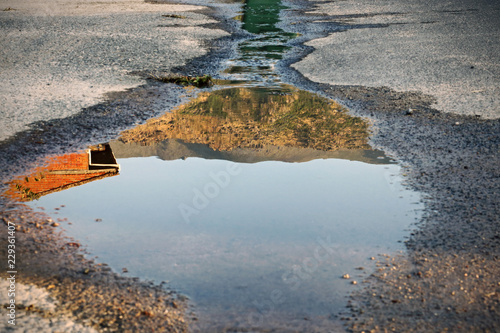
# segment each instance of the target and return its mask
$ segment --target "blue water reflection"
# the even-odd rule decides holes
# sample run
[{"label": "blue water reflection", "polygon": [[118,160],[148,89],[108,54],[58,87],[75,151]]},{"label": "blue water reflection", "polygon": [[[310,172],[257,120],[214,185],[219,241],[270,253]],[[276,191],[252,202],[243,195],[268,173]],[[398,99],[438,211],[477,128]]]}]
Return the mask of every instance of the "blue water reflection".
[{"label": "blue water reflection", "polygon": [[234,324],[243,325],[249,320],[246,316],[257,309],[260,300],[268,299],[270,294],[277,291],[282,295],[271,316],[263,316],[262,327],[280,327],[298,318],[307,317],[309,323],[320,320],[325,328],[324,321],[345,306],[345,292],[355,287],[339,277],[347,272],[356,278],[356,266],[371,267],[370,256],[399,249],[407,227],[420,214],[419,194],[403,189],[398,175],[401,169],[395,164],[379,165],[339,159],[323,159],[300,163],[270,161],[251,164],[193,158],[165,161],[154,157],[117,159],[121,166],[121,175],[43,197],[32,205],[49,208],[65,205],[58,213],[72,223],[64,225],[69,234],[87,244],[90,252],[119,272],[125,266],[130,275],[160,281],[168,280],[171,287],[189,295],[203,318],[204,325]]}]

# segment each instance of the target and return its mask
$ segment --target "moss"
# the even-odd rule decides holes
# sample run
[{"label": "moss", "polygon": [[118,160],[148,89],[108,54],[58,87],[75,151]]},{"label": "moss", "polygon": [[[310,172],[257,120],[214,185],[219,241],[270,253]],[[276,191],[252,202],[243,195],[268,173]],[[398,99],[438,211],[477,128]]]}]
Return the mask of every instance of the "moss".
[{"label": "moss", "polygon": [[37,200],[40,198],[40,194],[36,193],[35,193],[28,187],[24,186],[21,184],[15,184],[15,188],[17,189],[20,194],[21,201],[22,200],[29,200],[27,201]]},{"label": "moss", "polygon": [[213,82],[211,76],[207,75],[200,76],[196,76],[170,75],[156,75],[150,74],[149,78],[158,81],[166,83],[173,83],[184,86],[194,86],[199,88],[203,88],[212,86]]}]

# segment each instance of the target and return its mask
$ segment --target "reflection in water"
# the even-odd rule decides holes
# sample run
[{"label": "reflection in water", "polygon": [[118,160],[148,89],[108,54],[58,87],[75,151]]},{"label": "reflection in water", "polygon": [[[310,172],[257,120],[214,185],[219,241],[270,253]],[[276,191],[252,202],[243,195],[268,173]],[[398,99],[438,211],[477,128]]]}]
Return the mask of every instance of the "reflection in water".
[{"label": "reflection in water", "polygon": [[225,72],[246,79],[250,76],[255,81],[267,80],[271,82],[279,82],[279,78],[274,71],[274,66],[278,60],[282,58],[283,53],[291,48],[285,44],[291,39],[297,36],[295,33],[289,33],[284,31],[276,26],[279,21],[279,12],[286,7],[282,5],[280,0],[247,0],[243,8],[245,13],[237,19],[242,20],[242,28],[258,36],[242,42],[238,45],[239,57],[230,61],[228,68]]},{"label": "reflection in water", "polygon": [[134,142],[146,145],[163,141],[167,139],[179,139],[189,143],[205,144],[216,150],[230,150],[236,148],[260,148],[268,145],[312,148],[325,151],[343,149],[367,149],[368,126],[362,119],[350,116],[335,102],[312,93],[284,85],[279,88],[254,87],[250,88],[233,88],[210,92],[201,93],[199,97],[173,111],[135,128],[122,133],[120,140],[125,143]]},{"label": "reflection in water", "polygon": [[50,193],[64,190],[76,186],[107,177],[118,175],[119,167],[109,144],[102,144],[100,145],[91,147],[84,152],[70,154],[48,158],[45,166],[37,169],[29,175],[20,177],[11,181],[7,190],[3,195],[16,200],[27,201],[37,199]]},{"label": "reflection in water", "polygon": [[[374,263],[368,257],[402,248],[395,240],[403,238],[405,228],[418,216],[418,194],[406,190],[398,183],[398,165],[379,165],[335,159],[315,160],[304,163],[267,162],[244,164],[227,161],[192,158],[165,161],[153,157],[119,159],[122,170],[118,176],[44,197],[33,204],[49,208],[65,205],[59,212],[60,217],[67,218],[73,224],[63,224],[69,234],[88,245],[88,251],[117,271],[127,268],[130,275],[161,282],[167,280],[172,288],[188,295],[194,303],[200,330],[195,332],[273,331],[282,332],[337,332],[335,314],[345,306],[345,294],[356,287],[340,277],[347,272],[360,283],[358,267],[363,266],[368,270]],[[98,217],[103,223],[94,223]]]},{"label": "reflection in water", "polygon": [[289,147],[277,146],[267,146],[263,148],[256,148],[252,149],[242,148],[236,148],[229,151],[221,151],[212,149],[206,145],[202,144],[190,143],[177,139],[170,139],[145,146],[137,143],[124,143],[120,141],[112,141],[110,143],[117,158],[144,157],[156,156],[164,160],[169,160],[184,159],[190,157],[197,157],[207,159],[215,159],[232,161],[242,163],[253,163],[267,161],[298,162],[305,162],[317,159],[325,159],[332,158],[363,162],[371,164],[390,164],[396,162],[384,155],[383,151],[359,149],[328,151],[317,150],[310,148]]}]

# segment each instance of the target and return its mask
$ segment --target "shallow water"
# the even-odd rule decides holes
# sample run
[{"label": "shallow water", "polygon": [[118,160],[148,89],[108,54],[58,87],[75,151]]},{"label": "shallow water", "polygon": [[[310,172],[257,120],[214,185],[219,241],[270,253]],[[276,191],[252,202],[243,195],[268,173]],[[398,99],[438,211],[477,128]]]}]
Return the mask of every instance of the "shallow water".
[{"label": "shallow water", "polygon": [[287,327],[290,321],[299,319],[309,326],[316,325],[325,329],[336,323],[333,316],[345,306],[345,295],[355,287],[340,277],[346,273],[359,280],[357,267],[365,267],[369,270],[373,263],[368,258],[377,254],[396,251],[403,248],[395,241],[403,238],[408,224],[419,217],[419,195],[403,189],[398,176],[400,169],[396,164],[374,164],[338,159],[323,159],[300,163],[289,163],[274,161],[255,163],[237,163],[229,161],[192,158],[165,161],[154,157],[117,159],[121,167],[120,175],[45,196],[31,204],[55,212],[60,219],[67,218],[71,223],[62,222],[69,234],[88,246],[88,251],[118,271],[126,267],[130,275],[153,280],[157,282],[168,280],[171,287],[188,295],[194,301],[202,330],[219,328],[223,325],[266,328]]},{"label": "shallow water", "polygon": [[281,10],[287,8],[281,4],[281,0],[247,0],[242,7],[243,13],[235,19],[241,20],[243,29],[255,35],[256,36],[242,42],[238,46],[238,57],[232,59],[226,64],[227,68],[224,72],[232,75],[233,79],[246,80],[252,84],[266,82],[267,84],[280,83],[279,75],[274,71],[274,66],[290,48],[286,43],[291,39],[297,36],[295,33],[288,33],[277,27]]}]

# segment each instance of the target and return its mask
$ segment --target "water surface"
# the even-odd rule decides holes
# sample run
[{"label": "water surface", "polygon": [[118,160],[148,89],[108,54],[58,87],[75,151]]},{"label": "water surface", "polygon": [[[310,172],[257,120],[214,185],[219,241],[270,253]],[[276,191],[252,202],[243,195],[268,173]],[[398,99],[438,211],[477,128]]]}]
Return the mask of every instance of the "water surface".
[{"label": "water surface", "polygon": [[57,214],[71,223],[62,222],[68,233],[88,246],[88,250],[117,271],[126,267],[130,275],[157,281],[168,281],[171,287],[189,295],[196,307],[200,327],[216,331],[222,327],[286,328],[292,322],[326,331],[337,324],[334,315],[345,306],[345,294],[356,287],[340,277],[347,272],[359,281],[357,266],[372,267],[370,256],[398,250],[402,246],[395,240],[402,239],[409,223],[419,216],[419,195],[403,189],[399,182],[399,166],[392,164],[373,164],[337,159],[323,159],[300,163],[272,161],[256,163],[236,163],[231,161],[191,158],[165,161],[154,157],[118,159],[121,169],[120,175],[45,196],[34,202],[34,206],[41,206],[48,210],[65,205]]},{"label": "water surface", "polygon": [[242,23],[242,28],[256,36],[242,42],[238,46],[238,56],[228,62],[227,69],[223,72],[231,74],[234,79],[247,80],[252,84],[272,84],[281,82],[278,75],[273,69],[278,60],[282,59],[283,54],[292,48],[286,44],[290,39],[295,38],[297,34],[284,31],[276,26],[279,22],[280,11],[288,7],[282,5],[280,0],[248,0],[244,2],[242,15],[237,17]]}]

